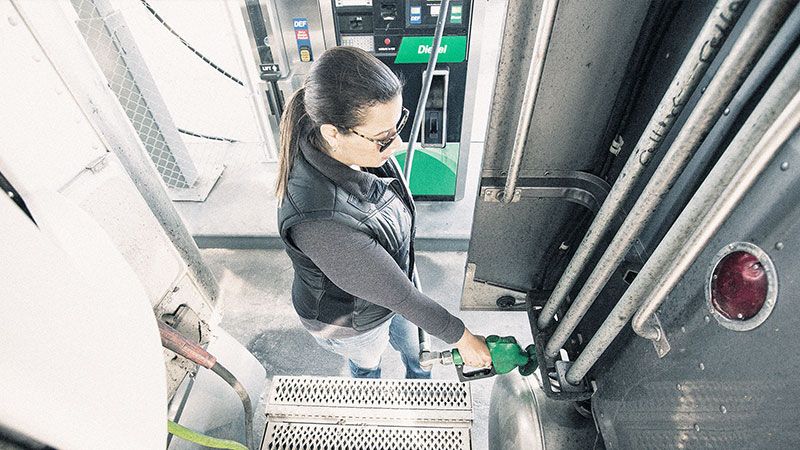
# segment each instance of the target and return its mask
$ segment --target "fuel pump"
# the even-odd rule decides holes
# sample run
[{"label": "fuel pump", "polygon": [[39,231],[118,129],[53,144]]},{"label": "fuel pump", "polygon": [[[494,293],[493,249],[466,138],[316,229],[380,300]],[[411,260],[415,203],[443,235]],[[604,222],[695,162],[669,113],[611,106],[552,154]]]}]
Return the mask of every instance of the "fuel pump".
[{"label": "fuel pump", "polygon": [[[446,13],[444,31],[439,49],[438,61],[436,65],[418,136],[410,136],[411,129],[405,130],[400,136],[406,143],[412,140],[416,143],[410,181],[411,192],[417,200],[449,201],[461,199],[463,194],[470,133],[464,128],[465,105],[470,108],[472,103],[466,92],[472,0],[451,0],[449,8],[444,12],[441,0],[333,0],[337,44],[355,46],[371,52],[405,80],[403,96],[404,106],[413,112],[416,108],[425,75],[427,62],[432,50],[434,30],[439,16]],[[405,151],[397,153],[398,162],[405,167]]]}]

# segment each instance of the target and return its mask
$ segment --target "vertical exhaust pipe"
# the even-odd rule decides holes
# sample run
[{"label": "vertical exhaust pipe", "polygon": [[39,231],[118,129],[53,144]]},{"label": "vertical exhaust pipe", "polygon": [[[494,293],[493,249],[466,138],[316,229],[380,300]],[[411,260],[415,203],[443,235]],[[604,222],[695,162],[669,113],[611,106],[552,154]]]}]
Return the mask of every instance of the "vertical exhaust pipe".
[{"label": "vertical exhaust pipe", "polygon": [[[721,223],[717,218],[715,223],[707,214],[721,212],[727,217],[731,210],[723,211],[720,205],[730,199],[736,204],[741,197],[740,180],[745,175],[738,175],[737,171],[744,169],[750,177],[756,177],[757,164],[750,162],[755,155],[761,155],[768,150],[774,151],[773,144],[783,142],[784,137],[779,137],[771,142],[764,134],[783,126],[779,115],[787,106],[792,97],[797,104],[797,94],[800,90],[800,51],[796,51],[792,57],[730,145],[642,269],[637,277],[568,371],[566,377],[569,382],[575,384],[579,383],[613,341],[641,305],[641,310],[634,318],[634,331],[649,339],[658,339],[661,334],[645,326],[650,315],[660,306],[667,294],[684,274]],[[797,125],[796,121],[793,126],[784,129],[790,133]],[[738,194],[725,193],[735,189]]]},{"label": "vertical exhaust pipe", "polygon": [[544,67],[548,47],[557,12],[558,0],[544,0],[541,11],[531,60],[514,140],[507,178],[501,201],[509,204],[513,199],[519,174],[519,169],[521,164],[533,114]]},{"label": "vertical exhaust pipe", "polygon": [[788,16],[793,4],[787,0],[761,2],[712,80],[705,93],[698,102],[653,176],[636,202],[617,233],[549,341],[545,352],[552,356],[556,354],[591,306],[639,234],[647,224],[663,198],[718,119]]},{"label": "vertical exhaust pipe", "polygon": [[552,324],[555,315],[564,302],[614,218],[618,215],[624,201],[628,196],[655,152],[659,149],[665,136],[669,133],[678,117],[745,8],[747,1],[729,0],[719,0],[705,23],[652,117],[630,156],[572,259],[540,314],[537,323],[540,329],[546,328]]}]

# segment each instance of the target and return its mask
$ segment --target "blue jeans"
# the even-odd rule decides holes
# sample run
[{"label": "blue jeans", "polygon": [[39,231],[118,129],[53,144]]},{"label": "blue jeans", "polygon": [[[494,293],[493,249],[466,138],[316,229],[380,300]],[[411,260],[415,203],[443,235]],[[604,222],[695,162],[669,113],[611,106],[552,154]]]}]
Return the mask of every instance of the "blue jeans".
[{"label": "blue jeans", "polygon": [[417,327],[400,315],[396,314],[393,318],[373,329],[349,338],[339,339],[329,339],[314,337],[323,348],[347,358],[351,374],[355,378],[381,378],[381,357],[388,343],[399,352],[406,369],[406,378],[425,379],[431,378],[431,372],[423,369],[419,363],[419,344]]}]

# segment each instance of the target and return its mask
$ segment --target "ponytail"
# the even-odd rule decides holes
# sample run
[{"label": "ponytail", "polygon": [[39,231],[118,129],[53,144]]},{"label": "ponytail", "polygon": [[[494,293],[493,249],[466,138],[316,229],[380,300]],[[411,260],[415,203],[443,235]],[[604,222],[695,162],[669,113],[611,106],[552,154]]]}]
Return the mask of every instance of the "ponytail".
[{"label": "ponytail", "polygon": [[298,147],[299,139],[304,122],[308,120],[304,102],[305,91],[305,87],[302,87],[293,94],[286,106],[280,125],[280,141],[278,175],[276,183],[275,194],[277,198],[279,208],[282,203],[287,188],[289,175]]},{"label": "ponytail", "polygon": [[311,147],[321,151],[330,151],[319,130],[320,124],[332,124],[343,130],[360,125],[366,108],[377,103],[386,103],[402,94],[402,83],[390,69],[373,55],[355,47],[339,46],[327,50],[314,62],[301,88],[294,93],[288,102],[280,124],[279,166],[275,192],[280,207],[286,193],[291,169],[298,150],[300,139],[309,139]]}]

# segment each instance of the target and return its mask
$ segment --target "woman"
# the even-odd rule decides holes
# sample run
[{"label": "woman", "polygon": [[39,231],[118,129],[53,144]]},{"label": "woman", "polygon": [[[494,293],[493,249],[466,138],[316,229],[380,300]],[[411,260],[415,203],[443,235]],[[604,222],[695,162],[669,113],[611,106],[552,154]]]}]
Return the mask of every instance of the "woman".
[{"label": "woman", "polygon": [[483,339],[470,333],[461,321],[415,288],[411,281],[414,265],[414,204],[392,155],[402,145],[398,135],[410,114],[402,105],[402,84],[391,70],[369,53],[353,47],[337,47],[324,52],[314,64],[303,86],[289,100],[281,124],[281,148],[276,193],[279,203],[278,217],[280,234],[295,268],[292,301],[303,325],[323,347],[347,358],[353,377],[379,378],[381,356],[388,342],[401,353],[408,378],[430,378],[430,372],[420,368],[418,334],[414,324],[458,348],[466,364],[476,367],[490,366],[491,357]]}]

